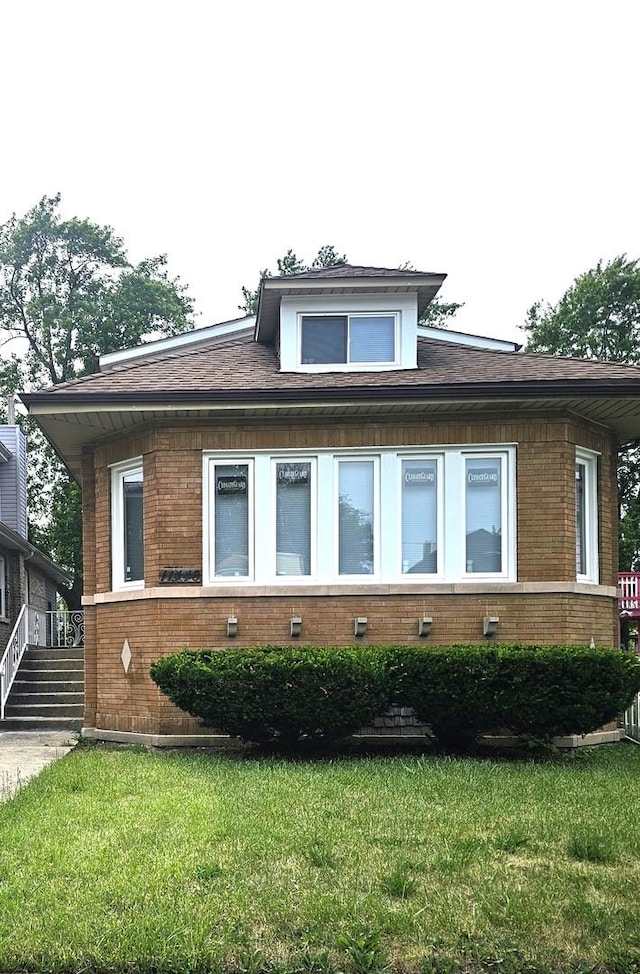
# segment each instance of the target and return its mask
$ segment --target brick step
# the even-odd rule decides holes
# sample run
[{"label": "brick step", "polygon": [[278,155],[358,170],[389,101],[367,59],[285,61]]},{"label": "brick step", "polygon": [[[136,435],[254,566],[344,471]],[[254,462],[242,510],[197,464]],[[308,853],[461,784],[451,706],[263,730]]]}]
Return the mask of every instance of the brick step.
[{"label": "brick step", "polygon": [[72,704],[84,705],[84,690],[76,691],[48,692],[14,692],[15,684],[11,691],[7,702],[7,706],[23,707],[24,706],[39,706],[43,704],[59,704],[61,705]]},{"label": "brick step", "polygon": [[55,703],[25,704],[18,705],[8,702],[5,707],[5,715],[7,718],[20,717],[38,717],[77,718],[82,719],[84,712],[84,703],[73,703],[59,704]]},{"label": "brick step", "polygon": [[46,671],[61,670],[77,672],[83,672],[84,668],[84,664],[83,659],[67,658],[61,657],[32,659],[25,656],[20,663],[19,672],[30,672],[42,670]]},{"label": "brick step", "polygon": [[[0,721],[0,732],[13,731],[34,731],[59,730],[80,731],[83,725],[83,720],[80,718],[68,717],[12,717]],[[1,750],[2,744],[0,739],[0,748]]]},{"label": "brick step", "polygon": [[55,671],[52,673],[48,672],[41,677],[34,679],[31,673],[28,679],[17,678],[11,688],[11,694],[40,693],[47,692],[51,693],[78,692],[84,693],[84,680],[77,678],[78,674],[67,674],[63,671]]}]

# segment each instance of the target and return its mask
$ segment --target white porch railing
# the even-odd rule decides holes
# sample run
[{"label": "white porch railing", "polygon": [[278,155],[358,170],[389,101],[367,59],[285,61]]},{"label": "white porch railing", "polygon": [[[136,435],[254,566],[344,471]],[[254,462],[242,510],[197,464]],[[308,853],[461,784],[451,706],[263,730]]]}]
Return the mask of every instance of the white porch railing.
[{"label": "white porch railing", "polygon": [[632,704],[624,714],[624,728],[626,737],[640,744],[640,694],[638,694]]},{"label": "white porch railing", "polygon": [[60,647],[81,647],[84,643],[84,617],[82,611],[71,612],[65,611],[44,611],[25,604],[22,607],[0,662],[0,719],[4,719],[6,702],[26,648],[30,645]]}]

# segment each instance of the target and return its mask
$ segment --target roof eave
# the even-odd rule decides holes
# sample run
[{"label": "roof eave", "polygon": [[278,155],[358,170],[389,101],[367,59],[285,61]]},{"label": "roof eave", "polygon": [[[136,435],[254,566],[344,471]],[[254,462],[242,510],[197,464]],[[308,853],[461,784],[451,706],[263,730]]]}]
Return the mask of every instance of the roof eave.
[{"label": "roof eave", "polygon": [[[171,405],[182,402],[248,402],[265,400],[292,401],[321,401],[327,399],[385,399],[422,398],[426,400],[483,398],[488,397],[513,398],[587,396],[599,396],[640,399],[640,381],[617,379],[542,379],[526,381],[499,380],[465,383],[461,382],[443,383],[436,385],[372,385],[332,387],[321,386],[301,388],[221,389],[138,390],[134,392],[111,391],[98,393],[50,391],[20,394],[20,399],[29,410],[35,412],[61,412],[60,407],[66,404],[90,406],[108,404],[158,404]],[[50,408],[32,410],[33,406]]]}]

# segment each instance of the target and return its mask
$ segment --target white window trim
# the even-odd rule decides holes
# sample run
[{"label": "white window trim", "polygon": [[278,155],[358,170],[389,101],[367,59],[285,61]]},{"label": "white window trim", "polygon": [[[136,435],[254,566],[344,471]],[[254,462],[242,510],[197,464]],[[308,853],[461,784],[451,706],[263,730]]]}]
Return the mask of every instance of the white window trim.
[{"label": "white window trim", "polygon": [[[585,556],[586,570],[584,574],[576,571],[576,580],[580,582],[599,583],[599,531],[598,508],[598,454],[577,446],[576,451],[575,465],[581,464],[584,468],[584,482],[585,496],[584,500],[585,520]],[[577,498],[574,493],[574,503]]]},{"label": "white window trim", "polygon": [[[355,583],[380,578],[380,550],[381,546],[380,527],[380,456],[376,454],[358,453],[348,453],[334,456],[333,519],[334,535],[333,539],[334,567],[333,572],[335,581],[344,582],[351,580]],[[346,462],[369,462],[373,464],[373,572],[364,574],[341,574],[339,568],[339,465]]]},{"label": "white window trim", "polygon": [[142,589],[145,584],[144,579],[130,581],[126,581],[124,575],[124,504],[123,487],[124,477],[133,473],[141,472],[144,481],[143,458],[137,457],[110,466],[111,474],[111,553],[112,591]]},{"label": "white window trim", "polygon": [[[325,312],[317,311],[304,311],[297,314],[296,351],[297,370],[310,373],[376,371],[397,370],[400,364],[401,349],[400,332],[400,323],[401,313],[396,310],[383,311],[378,309],[370,311],[363,310],[338,312],[333,310]],[[347,318],[347,329],[349,333],[349,319],[360,317],[390,317],[394,319],[394,359],[383,362],[358,362],[307,364],[302,362],[302,319],[310,317],[325,317]],[[347,354],[349,354],[349,342],[347,334]]]},{"label": "white window trim", "polygon": [[6,581],[7,577],[6,564],[6,559],[4,554],[0,554],[0,619],[7,619],[8,615],[7,611],[6,590]]},{"label": "white window trim", "polygon": [[[488,572],[468,572],[466,562],[463,567],[463,576],[469,580],[477,580],[501,578],[508,578],[510,574],[509,557],[509,538],[515,536],[514,525],[509,521],[508,514],[514,509],[514,504],[509,502],[509,472],[508,453],[502,450],[463,451],[461,473],[463,480],[463,491],[466,491],[466,465],[464,461],[468,458],[487,460],[500,460],[501,519],[501,563],[503,567],[500,573]],[[466,523],[463,523],[463,535],[466,535]],[[466,513],[466,496],[464,509]],[[466,514],[463,520],[466,522]]]},{"label": "white window trim", "polygon": [[[265,543],[261,544],[261,528],[264,528],[266,519],[259,519],[252,515],[254,511],[254,489],[255,467],[266,458],[243,454],[235,455],[224,453],[210,457],[212,475],[209,475],[209,466],[205,467],[206,477],[203,495],[205,499],[205,517],[203,521],[205,529],[205,560],[206,572],[211,584],[245,584],[255,581],[255,557],[256,545],[260,551],[265,549]],[[215,468],[217,467],[247,465],[248,523],[248,575],[216,576],[215,571],[216,556],[215,549]]]},{"label": "white window trim", "polygon": [[[317,478],[317,456],[297,454],[294,459],[290,454],[273,454],[269,457],[271,466],[269,483],[273,486],[270,495],[270,542],[266,552],[268,563],[267,573],[276,584],[281,584],[291,581],[298,582],[302,580],[307,583],[312,582],[315,578],[317,571]],[[277,569],[277,530],[276,507],[277,503],[276,484],[276,470],[279,463],[309,463],[311,468],[310,497],[310,573],[306,575],[278,574]]]},{"label": "white window trim", "polygon": [[[376,584],[383,582],[410,583],[517,581],[516,496],[516,445],[432,446],[413,449],[398,448],[301,451],[203,452],[203,586],[270,586]],[[465,558],[465,494],[464,471],[466,457],[500,458],[502,466],[502,571],[498,573],[467,573]],[[312,462],[312,558],[310,575],[276,575],[275,528],[275,462]],[[437,573],[402,573],[401,524],[401,477],[402,459],[438,461],[438,508]],[[374,460],[374,573],[362,575],[340,575],[338,569],[338,462],[347,460]],[[214,573],[214,471],[216,465],[234,465],[240,463],[254,464],[250,477],[249,528],[251,561],[250,576],[216,577]]]},{"label": "white window trim", "polygon": [[[396,477],[396,483],[397,495],[392,498],[385,497],[385,510],[387,503],[395,505],[396,513],[396,535],[395,542],[396,560],[399,567],[399,577],[406,581],[442,581],[445,573],[444,563],[445,553],[444,539],[445,535],[444,471],[445,457],[441,451],[427,453],[403,452],[398,454]],[[436,572],[427,573],[413,572],[402,572],[402,525],[403,521],[402,496],[403,479],[402,474],[402,462],[408,460],[436,464],[436,503],[437,507],[436,520]]]}]

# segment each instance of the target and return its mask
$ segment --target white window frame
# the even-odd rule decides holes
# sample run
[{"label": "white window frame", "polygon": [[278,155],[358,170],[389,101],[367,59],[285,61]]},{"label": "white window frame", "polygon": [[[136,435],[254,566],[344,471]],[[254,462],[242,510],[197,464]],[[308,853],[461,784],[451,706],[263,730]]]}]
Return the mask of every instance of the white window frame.
[{"label": "white window frame", "polygon": [[[576,474],[578,465],[583,466],[584,472],[585,558],[586,571],[582,573],[578,572],[576,563],[576,579],[581,582],[594,583],[599,583],[599,531],[598,508],[598,454],[577,446],[576,450],[575,465]],[[574,496],[574,502],[577,506],[577,492]],[[577,560],[577,546],[578,540],[576,535],[576,562]],[[577,509],[576,511],[576,527],[577,525]]]},{"label": "white window frame", "polygon": [[[395,505],[397,513],[396,544],[396,558],[399,568],[399,576],[406,581],[416,580],[433,581],[441,580],[444,570],[444,556],[445,552],[444,535],[445,528],[444,515],[445,510],[444,497],[444,455],[440,453],[423,453],[407,452],[398,454],[397,473],[397,498]],[[404,572],[402,557],[403,485],[402,467],[403,461],[412,461],[436,464],[436,572],[425,573],[417,572]]]},{"label": "white window frame", "polygon": [[[206,488],[204,492],[207,517],[205,521],[205,564],[210,584],[243,584],[253,582],[255,578],[255,563],[256,537],[260,522],[255,516],[254,491],[255,470],[257,458],[243,454],[238,456],[225,453],[211,458],[210,472],[207,468]],[[248,521],[248,573],[243,575],[216,576],[215,571],[216,558],[215,545],[215,467],[247,465]]]},{"label": "white window frame", "polygon": [[[124,478],[133,473],[138,473],[142,474],[143,492],[143,512],[144,510],[144,480],[143,457],[137,457],[111,466],[111,518],[112,590],[127,590],[144,588],[145,583],[144,578],[129,581],[125,580],[124,561],[125,552],[124,537]],[[143,515],[143,538],[144,536],[144,513]]]},{"label": "white window frame", "polygon": [[[364,453],[349,453],[334,457],[334,465],[333,508],[334,512],[333,523],[334,578],[344,583],[350,580],[357,582],[376,579],[380,574],[380,549],[381,545],[380,530],[380,455]],[[372,572],[364,574],[341,574],[339,563],[339,468],[340,464],[350,462],[368,462],[373,464],[373,568]]]},{"label": "white window frame", "polygon": [[[398,368],[400,364],[401,347],[400,336],[400,313],[395,310],[382,311],[376,310],[368,311],[364,310],[334,311],[305,311],[298,313],[297,320],[296,352],[297,370],[308,372],[369,371],[381,371]],[[310,364],[302,362],[302,327],[303,319],[312,317],[331,318],[347,318],[347,362]],[[359,361],[353,362],[349,360],[350,346],[349,332],[351,319],[364,317],[369,318],[392,318],[394,323],[393,331],[394,351],[394,359],[386,361],[366,362]]]},{"label": "white window frame", "polygon": [[[509,511],[513,509],[514,505],[509,503],[509,473],[508,452],[501,450],[481,450],[466,450],[461,453],[464,503],[463,510],[463,556],[464,562],[462,574],[466,580],[481,580],[485,578],[508,578],[510,573],[509,560],[509,538],[514,536],[515,525],[511,525],[509,519]],[[500,531],[501,545],[501,562],[502,568],[500,572],[477,572],[469,571],[466,561],[466,463],[466,459],[473,459],[491,461],[499,460],[500,466],[500,485],[501,519]]]},{"label": "white window frame", "polygon": [[[269,573],[280,585],[284,582],[295,580],[308,582],[316,577],[317,547],[317,457],[313,455],[283,455],[273,454],[270,458],[270,481],[272,485],[270,511],[271,537],[268,551],[270,559]],[[285,463],[310,463],[310,573],[305,575],[283,574],[278,574],[277,567],[277,520],[276,516],[277,504],[277,465]]]},{"label": "white window frame", "polygon": [[[206,451],[203,455],[203,582],[204,586],[265,585],[278,587],[315,584],[362,585],[384,582],[403,583],[517,581],[516,520],[516,447],[500,444],[496,446],[447,446],[414,448],[343,449],[308,451],[256,451],[251,454],[230,452],[218,453]],[[498,573],[474,573],[466,571],[465,504],[465,461],[468,457],[501,459],[502,570]],[[401,493],[402,460],[436,461],[438,472],[437,503],[437,573],[402,574]],[[339,463],[347,461],[374,461],[374,564],[372,574],[339,575],[338,514]],[[312,462],[311,523],[311,575],[277,575],[276,528],[276,464],[284,462]],[[249,464],[249,524],[250,576],[215,577],[214,536],[215,466]]]},{"label": "white window frame", "polygon": [[6,558],[4,554],[0,554],[0,619],[8,619],[6,592],[7,571],[6,564]]}]

